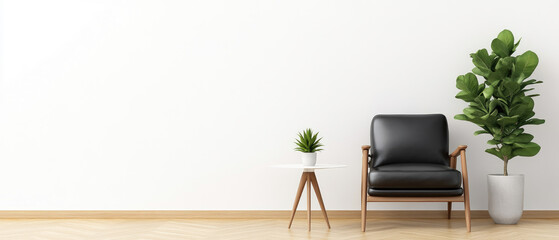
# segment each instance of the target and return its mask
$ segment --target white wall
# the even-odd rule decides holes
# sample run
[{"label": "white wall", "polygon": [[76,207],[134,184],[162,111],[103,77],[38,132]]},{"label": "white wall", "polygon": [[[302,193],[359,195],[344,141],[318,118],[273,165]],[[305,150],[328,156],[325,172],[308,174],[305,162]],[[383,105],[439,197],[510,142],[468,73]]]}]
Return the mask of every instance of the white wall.
[{"label": "white wall", "polygon": [[[369,143],[369,120],[378,113],[444,113],[449,119],[452,148],[460,144],[468,144],[472,209],[487,209],[486,174],[502,172],[502,162],[485,152],[487,137],[471,135],[477,127],[451,118],[466,105],[456,98],[455,77],[472,69],[469,53],[488,46],[501,29],[507,28],[523,39],[518,51],[533,50],[540,56],[540,64],[533,77],[546,82],[536,90],[543,95],[536,100],[536,115],[547,120],[545,125],[529,128],[543,148],[537,157],[513,159],[509,172],[526,174],[525,209],[559,209],[559,190],[555,185],[559,163],[552,152],[559,143],[557,105],[559,50],[557,46],[559,18],[556,1],[335,1],[259,1],[12,1],[2,2],[0,38],[0,209],[198,209],[202,210],[269,209],[290,209],[300,174],[297,170],[275,169],[269,165],[299,162],[299,154],[292,150],[295,133],[307,127],[317,128],[324,137],[326,150],[319,154],[319,162],[347,164],[347,168],[317,172],[328,209],[359,209],[360,169],[360,146]],[[444,209],[443,203],[388,203],[370,205],[370,209]]]}]

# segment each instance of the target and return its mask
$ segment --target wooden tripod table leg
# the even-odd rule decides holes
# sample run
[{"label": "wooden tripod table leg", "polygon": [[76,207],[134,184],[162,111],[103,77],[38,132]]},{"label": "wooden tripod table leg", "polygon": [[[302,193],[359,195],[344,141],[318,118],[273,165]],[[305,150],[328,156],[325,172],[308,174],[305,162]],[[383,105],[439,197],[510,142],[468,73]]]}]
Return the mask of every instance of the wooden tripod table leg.
[{"label": "wooden tripod table leg", "polygon": [[329,229],[331,228],[325,208],[321,194],[316,176],[314,172],[310,172],[309,175],[310,175],[310,179],[313,185],[314,190],[321,208],[322,212],[326,222]]},{"label": "wooden tripod table leg", "polygon": [[313,172],[308,172],[307,175],[307,209],[308,227],[308,231],[311,231],[311,173]]},{"label": "wooden tripod table leg", "polygon": [[307,172],[303,172],[303,173],[301,177],[295,200],[292,211],[291,217],[288,228],[290,228],[292,224],[296,211],[299,202],[304,188],[307,181]]}]

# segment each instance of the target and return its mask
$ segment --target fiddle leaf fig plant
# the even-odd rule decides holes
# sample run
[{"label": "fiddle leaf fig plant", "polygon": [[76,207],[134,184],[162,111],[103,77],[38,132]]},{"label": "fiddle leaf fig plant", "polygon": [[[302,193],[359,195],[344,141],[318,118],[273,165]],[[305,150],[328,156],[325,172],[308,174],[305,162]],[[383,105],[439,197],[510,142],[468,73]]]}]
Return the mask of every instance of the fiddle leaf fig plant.
[{"label": "fiddle leaf fig plant", "polygon": [[[533,90],[532,86],[543,82],[529,78],[536,68],[539,60],[537,55],[530,50],[516,56],[512,56],[521,41],[514,43],[514,37],[511,31],[504,29],[491,43],[491,55],[485,48],[470,54],[474,67],[471,72],[459,76],[456,80],[456,86],[460,91],[455,97],[463,100],[470,105],[464,109],[462,114],[455,115],[455,119],[472,122],[482,128],[473,135],[486,134],[492,135],[492,139],[487,142],[491,147],[485,151],[503,160],[504,164],[504,176],[508,175],[508,161],[517,156],[529,157],[534,156],[539,152],[541,147],[533,141],[534,136],[525,132],[524,126],[543,124],[546,120],[535,118],[533,97],[540,95],[528,93]],[[478,83],[478,76],[483,77],[482,82]]]}]

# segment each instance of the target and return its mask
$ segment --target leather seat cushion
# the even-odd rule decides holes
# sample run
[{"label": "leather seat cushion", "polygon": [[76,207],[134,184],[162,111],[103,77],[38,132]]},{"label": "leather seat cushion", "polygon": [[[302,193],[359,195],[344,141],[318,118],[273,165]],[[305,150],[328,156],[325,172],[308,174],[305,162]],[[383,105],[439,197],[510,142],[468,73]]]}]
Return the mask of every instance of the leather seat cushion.
[{"label": "leather seat cushion", "polygon": [[397,190],[377,189],[369,188],[367,193],[371,196],[388,197],[440,197],[459,196],[463,194],[463,188],[455,189],[442,189],[420,190]]},{"label": "leather seat cushion", "polygon": [[411,163],[403,163],[399,164],[390,164],[372,168],[369,174],[369,187],[376,189],[452,189],[457,189],[461,188],[461,174],[460,172],[445,165],[435,164]]}]

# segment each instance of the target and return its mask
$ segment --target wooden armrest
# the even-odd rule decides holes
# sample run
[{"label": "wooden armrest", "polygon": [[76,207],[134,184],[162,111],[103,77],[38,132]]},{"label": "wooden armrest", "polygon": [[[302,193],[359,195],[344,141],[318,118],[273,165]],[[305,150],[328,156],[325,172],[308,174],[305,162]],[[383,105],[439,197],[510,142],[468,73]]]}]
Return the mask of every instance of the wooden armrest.
[{"label": "wooden armrest", "polygon": [[369,145],[364,145],[360,148],[362,148],[362,150],[368,150],[372,147]]},{"label": "wooden armrest", "polygon": [[453,158],[458,157],[456,156],[460,155],[460,153],[461,151],[466,149],[467,147],[467,145],[461,145],[457,147],[455,151],[450,154],[450,157]]}]

